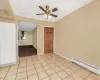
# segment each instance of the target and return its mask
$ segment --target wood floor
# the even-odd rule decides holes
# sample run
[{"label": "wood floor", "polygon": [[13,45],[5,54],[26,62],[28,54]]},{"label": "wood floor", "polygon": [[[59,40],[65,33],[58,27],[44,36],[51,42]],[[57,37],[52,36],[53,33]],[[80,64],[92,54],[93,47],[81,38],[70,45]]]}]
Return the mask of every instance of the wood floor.
[{"label": "wood floor", "polygon": [[37,55],[37,51],[36,48],[31,45],[26,45],[28,46],[19,46],[19,57],[23,57],[28,56]]}]

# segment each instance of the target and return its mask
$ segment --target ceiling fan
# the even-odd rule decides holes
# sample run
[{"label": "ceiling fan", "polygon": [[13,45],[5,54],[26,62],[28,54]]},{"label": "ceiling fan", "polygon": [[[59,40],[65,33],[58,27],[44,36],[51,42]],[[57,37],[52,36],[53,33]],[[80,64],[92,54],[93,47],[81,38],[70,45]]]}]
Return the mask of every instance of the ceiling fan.
[{"label": "ceiling fan", "polygon": [[44,11],[44,13],[36,14],[37,15],[46,15],[46,19],[48,19],[50,15],[51,16],[57,18],[58,16],[54,14],[51,13],[58,11],[57,10],[59,9],[55,8],[51,10],[53,11],[50,11],[49,6],[46,6],[46,9],[45,9],[41,6],[38,7],[43,11]]}]

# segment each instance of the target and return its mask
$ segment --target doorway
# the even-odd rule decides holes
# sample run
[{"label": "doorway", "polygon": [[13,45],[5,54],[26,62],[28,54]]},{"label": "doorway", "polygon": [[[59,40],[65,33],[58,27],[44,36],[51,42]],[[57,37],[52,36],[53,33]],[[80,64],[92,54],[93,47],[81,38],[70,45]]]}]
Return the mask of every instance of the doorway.
[{"label": "doorway", "polygon": [[19,52],[19,57],[23,57],[37,55],[37,25],[34,23],[22,21],[19,21],[18,35],[18,40],[19,46],[18,44]]},{"label": "doorway", "polygon": [[45,54],[49,53],[53,53],[53,35],[54,29],[50,27],[44,27],[44,52]]}]

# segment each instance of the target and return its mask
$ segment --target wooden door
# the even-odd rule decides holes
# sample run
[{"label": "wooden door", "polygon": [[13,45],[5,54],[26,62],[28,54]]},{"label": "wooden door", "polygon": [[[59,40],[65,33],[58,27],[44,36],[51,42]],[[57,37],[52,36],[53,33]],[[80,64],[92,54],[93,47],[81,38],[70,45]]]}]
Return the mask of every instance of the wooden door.
[{"label": "wooden door", "polygon": [[44,30],[44,51],[45,55],[47,53],[53,53],[53,28],[47,27],[45,27]]}]

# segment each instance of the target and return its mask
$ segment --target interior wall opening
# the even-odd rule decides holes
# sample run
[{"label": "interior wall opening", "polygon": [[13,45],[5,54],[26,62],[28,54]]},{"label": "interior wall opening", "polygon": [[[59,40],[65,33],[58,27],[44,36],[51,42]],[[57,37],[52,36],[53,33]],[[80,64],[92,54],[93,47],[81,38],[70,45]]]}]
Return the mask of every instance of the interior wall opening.
[{"label": "interior wall opening", "polygon": [[19,21],[18,22],[18,27],[19,25],[18,30],[18,55],[19,57],[23,57],[37,55],[37,24],[31,22]]}]

